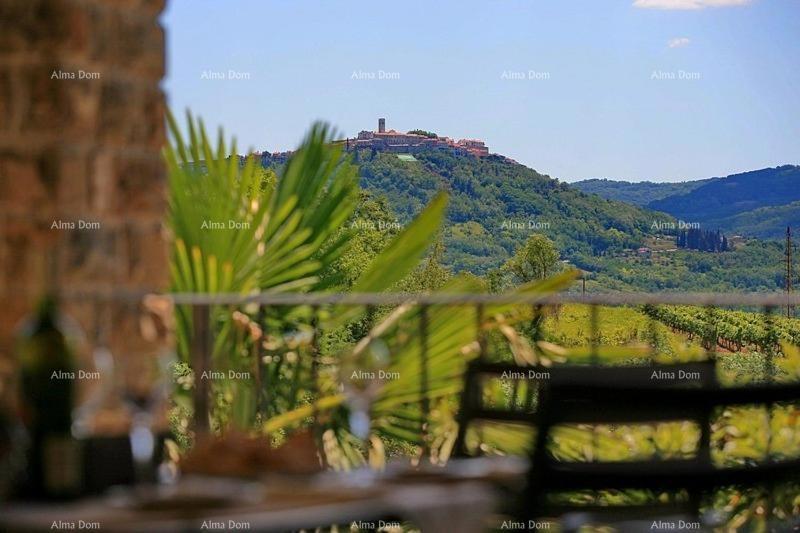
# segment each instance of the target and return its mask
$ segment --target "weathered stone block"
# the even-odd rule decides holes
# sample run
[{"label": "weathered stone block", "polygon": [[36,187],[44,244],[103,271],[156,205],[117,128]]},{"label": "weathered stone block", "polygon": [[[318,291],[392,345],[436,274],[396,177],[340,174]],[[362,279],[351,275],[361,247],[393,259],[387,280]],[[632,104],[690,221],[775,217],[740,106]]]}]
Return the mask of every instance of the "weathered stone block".
[{"label": "weathered stone block", "polygon": [[144,147],[160,152],[166,143],[166,133],[165,126],[166,106],[163,93],[159,89],[151,90],[145,92],[144,96],[142,120],[144,129],[143,134]]},{"label": "weathered stone block", "polygon": [[89,215],[89,198],[90,194],[87,157],[84,150],[76,148],[66,148],[59,151],[55,165],[57,170],[57,198],[59,211],[77,215],[84,214]]},{"label": "weathered stone block", "polygon": [[151,19],[138,17],[134,18],[122,15],[118,28],[119,32],[115,35],[116,41],[112,63],[117,66],[126,66],[130,74],[144,80],[160,80],[164,74],[164,38],[163,29]]},{"label": "weathered stone block", "polygon": [[166,290],[169,281],[166,270],[162,266],[168,262],[168,256],[165,231],[161,222],[157,221],[148,222],[142,221],[126,224],[124,244],[125,250],[119,255],[127,259],[126,268],[123,276],[127,283],[147,290],[158,291]]},{"label": "weathered stone block", "polygon": [[102,87],[100,99],[98,136],[101,143],[107,145],[113,145],[126,148],[143,148],[158,151],[164,146],[164,105],[162,92],[156,87],[152,87],[145,84],[119,80],[106,83]]},{"label": "weathered stone block", "polygon": [[91,24],[93,30],[89,47],[91,60],[97,63],[123,70],[131,77],[139,81],[155,81],[164,76],[164,41],[163,30],[154,18],[142,15],[123,6],[115,6],[119,9],[104,7],[90,10]]},{"label": "weathered stone block", "polygon": [[142,118],[137,114],[141,112],[140,101],[140,96],[134,84],[126,81],[114,80],[108,80],[103,85],[100,100],[100,111],[98,129],[99,140],[105,144],[128,145],[132,139],[131,131]]},{"label": "weathered stone block", "polygon": [[49,230],[49,224],[47,220],[31,215],[30,217],[12,216],[5,217],[3,230],[0,234],[0,246],[3,258],[2,267],[3,286],[12,293],[22,293],[23,300],[26,292],[39,293],[45,285],[51,271],[50,261],[53,255],[55,236]]},{"label": "weathered stone block", "polygon": [[64,26],[62,22],[65,6],[65,2],[38,0],[30,0],[25,2],[19,1],[6,1],[0,2],[0,51],[7,53],[23,51],[32,52],[53,47],[59,42]]},{"label": "weathered stone block", "polygon": [[62,132],[71,136],[80,135],[92,136],[96,127],[96,117],[98,104],[100,80],[83,78],[93,71],[74,64],[60,64],[49,61],[32,64],[20,70],[20,81],[23,88],[17,100],[21,113],[21,129],[26,132],[33,131]]},{"label": "weathered stone block", "polygon": [[8,130],[12,128],[13,120],[12,111],[15,107],[12,100],[12,80],[10,67],[0,67],[0,131]]},{"label": "weathered stone block", "polygon": [[165,170],[160,155],[145,156],[135,155],[120,155],[115,159],[114,168],[114,174],[116,178],[116,210],[120,213],[157,213],[161,214],[166,213]]},{"label": "weathered stone block", "polygon": [[114,171],[114,152],[110,149],[105,149],[95,153],[90,164],[90,176],[89,180],[90,194],[90,207],[93,212],[102,216],[106,216],[116,209],[116,202],[114,197],[116,190]]},{"label": "weathered stone block", "polygon": [[29,209],[35,209],[40,206],[45,205],[51,200],[52,191],[47,187],[47,180],[43,178],[42,174],[45,169],[40,157],[29,155],[17,155],[7,152],[0,154],[0,208],[18,211]]},{"label": "weathered stone block", "polygon": [[120,265],[116,255],[117,248],[116,244],[119,237],[116,233],[116,228],[102,221],[96,220],[90,217],[65,220],[75,225],[62,230],[51,230],[62,232],[62,237],[60,241],[58,264],[59,283],[66,287],[74,287],[89,285],[94,289],[101,288],[103,283],[112,285],[120,279]]}]

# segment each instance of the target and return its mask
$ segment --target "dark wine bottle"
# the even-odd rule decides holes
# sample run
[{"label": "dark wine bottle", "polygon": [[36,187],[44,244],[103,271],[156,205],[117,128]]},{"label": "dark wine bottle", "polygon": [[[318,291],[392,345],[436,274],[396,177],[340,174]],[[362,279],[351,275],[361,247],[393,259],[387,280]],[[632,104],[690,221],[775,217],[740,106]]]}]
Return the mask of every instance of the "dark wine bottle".
[{"label": "dark wine bottle", "polygon": [[42,301],[35,315],[23,323],[18,340],[18,349],[22,415],[29,433],[30,443],[28,455],[27,480],[23,492],[29,498],[57,499],[77,496],[80,492],[82,475],[79,443],[71,434],[73,405],[76,377],[75,363],[69,340],[59,319],[57,299],[53,296],[47,296]]}]

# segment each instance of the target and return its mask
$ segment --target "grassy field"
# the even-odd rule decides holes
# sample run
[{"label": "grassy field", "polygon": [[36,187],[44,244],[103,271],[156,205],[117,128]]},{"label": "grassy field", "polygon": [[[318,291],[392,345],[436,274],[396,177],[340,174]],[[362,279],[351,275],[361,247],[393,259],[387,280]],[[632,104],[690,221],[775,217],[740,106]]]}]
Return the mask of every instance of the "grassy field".
[{"label": "grassy field", "polygon": [[[645,351],[646,356],[654,356],[657,360],[696,359],[701,351],[697,343],[689,340],[685,335],[673,332],[670,328],[648,317],[635,308],[622,306],[616,307],[600,306],[597,310],[597,329],[595,341],[599,347],[637,347]],[[591,345],[593,332],[591,314],[589,306],[569,303],[551,311],[544,323],[543,329],[545,339],[560,346],[568,348],[586,347]],[[601,356],[609,350],[600,350]]]}]

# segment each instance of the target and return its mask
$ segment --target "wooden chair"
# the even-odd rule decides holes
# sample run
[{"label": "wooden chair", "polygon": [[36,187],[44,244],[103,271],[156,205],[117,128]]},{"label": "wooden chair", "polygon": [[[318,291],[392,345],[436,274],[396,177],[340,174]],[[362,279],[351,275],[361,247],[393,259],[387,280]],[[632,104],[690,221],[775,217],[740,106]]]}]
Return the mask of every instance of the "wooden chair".
[{"label": "wooden chair", "polygon": [[[529,517],[559,515],[576,510],[572,506],[555,505],[547,498],[550,493],[578,490],[629,489],[645,489],[656,493],[686,491],[689,499],[685,502],[615,509],[606,505],[581,509],[587,518],[605,515],[607,519],[620,520],[638,514],[650,518],[671,513],[687,517],[694,522],[698,522],[701,497],[716,487],[735,485],[771,484],[800,478],[800,458],[777,462],[768,459],[754,466],[717,467],[711,458],[711,426],[715,410],[724,406],[751,404],[766,406],[779,402],[800,401],[800,384],[788,384],[724,388],[717,385],[714,361],[644,367],[566,368],[556,370],[544,389],[536,416],[538,430],[536,443],[532,452],[527,494],[523,510]],[[619,462],[567,462],[555,460],[547,445],[555,427],[565,424],[645,424],[671,421],[691,421],[700,428],[700,437],[696,453],[686,458]],[[678,379],[680,375],[697,377],[689,380]]]},{"label": "wooden chair", "polygon": [[[774,403],[800,401],[800,383],[724,388],[718,386],[714,361],[629,367],[569,366],[541,367],[525,367],[476,361],[469,366],[465,379],[456,452],[460,456],[469,455],[466,443],[469,426],[480,421],[508,422],[536,427],[535,442],[530,455],[531,463],[525,493],[516,514],[525,521],[551,517],[579,516],[578,523],[601,519],[616,522],[629,519],[671,516],[698,522],[701,497],[715,487],[730,485],[772,484],[787,480],[800,479],[800,458],[777,462],[766,460],[754,466],[716,467],[711,458],[711,425],[715,409],[724,406],[751,404],[770,406]],[[592,461],[580,462],[558,461],[547,448],[555,427],[570,424],[603,425],[660,423],[673,421],[691,421],[701,430],[697,451],[688,458],[615,462]],[[672,499],[667,505],[659,503],[637,506],[624,506],[555,504],[549,497],[556,493],[585,490],[605,490],[645,489],[656,493],[686,491],[689,500]],[[487,377],[513,376],[531,371],[548,376],[536,383],[537,398],[534,406],[512,402],[498,409],[484,406],[481,385]]]}]

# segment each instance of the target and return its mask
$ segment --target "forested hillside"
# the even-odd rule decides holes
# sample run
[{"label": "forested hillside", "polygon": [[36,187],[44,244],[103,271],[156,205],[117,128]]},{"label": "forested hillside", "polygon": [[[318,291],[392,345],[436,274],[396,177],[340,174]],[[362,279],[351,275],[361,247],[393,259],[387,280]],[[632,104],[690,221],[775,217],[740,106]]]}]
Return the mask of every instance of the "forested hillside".
[{"label": "forested hillside", "polygon": [[796,232],[800,225],[800,200],[785,205],[759,208],[729,217],[725,222],[725,226],[730,233],[760,238],[771,238],[782,237],[787,226],[792,227]]},{"label": "forested hillside", "polygon": [[651,253],[612,257],[585,258],[575,265],[587,272],[588,279],[587,286],[592,292],[622,291],[673,291],[726,292],[767,291],[782,290],[785,282],[784,250],[780,242],[774,241],[761,242],[753,240],[739,246],[733,251],[718,253],[690,250],[678,250],[667,253]]},{"label": "forested hillside", "polygon": [[586,193],[595,194],[607,199],[618,200],[644,207],[654,201],[677,195],[687,194],[697,188],[719,178],[713,178],[705,180],[687,181],[672,183],[667,182],[661,183],[647,181],[639,182],[630,182],[596,178],[576,182],[571,185]]},{"label": "forested hillside", "polygon": [[[615,291],[779,291],[784,285],[783,247],[780,241],[739,240],[732,250],[717,253],[676,249],[675,230],[654,229],[653,224],[676,221],[667,214],[589,194],[499,156],[480,158],[435,150],[414,155],[416,160],[401,160],[393,153],[361,151],[354,154],[354,161],[359,167],[361,186],[371,197],[355,229],[375,234],[396,232],[426,205],[438,190],[447,190],[450,196],[447,220],[437,247],[437,259],[452,272],[468,271],[483,276],[504,264],[534,233],[543,234],[554,242],[562,261],[567,261],[586,272],[588,289],[594,292]],[[800,213],[800,202],[786,206],[761,209],[739,215],[732,219],[746,225],[754,217],[768,217],[785,212]],[[357,263],[346,266],[341,274],[348,279],[360,267]]]},{"label": "forested hillside", "polygon": [[800,166],[785,165],[780,167],[763,169],[729,176],[723,179],[711,181],[687,193],[672,196],[651,202],[648,207],[671,214],[677,218],[690,222],[699,222],[705,229],[721,229],[727,232],[735,232],[750,236],[781,238],[787,225],[796,224],[798,219],[798,205],[789,205],[800,201]]},{"label": "forested hillside", "polygon": [[408,220],[439,190],[449,190],[450,200],[447,223],[444,233],[445,252],[444,261],[456,270],[467,270],[479,274],[499,265],[532,233],[542,233],[554,241],[564,259],[574,260],[619,252],[641,246],[645,237],[651,235],[653,222],[670,221],[671,217],[621,202],[607,200],[581,192],[568,185],[501,157],[493,156],[480,159],[436,150],[414,155],[419,161],[406,162],[389,153],[358,152],[356,162],[360,165],[361,186],[378,195],[385,195],[402,223]]}]

